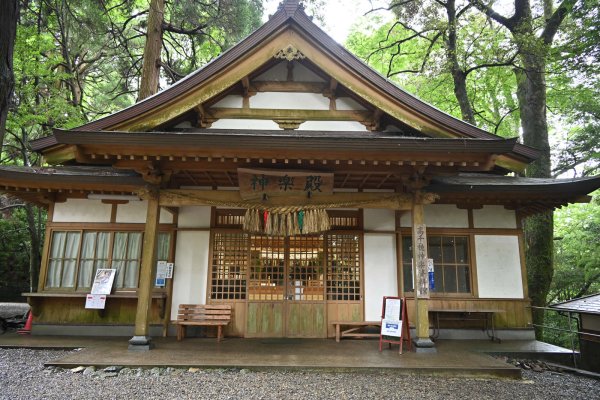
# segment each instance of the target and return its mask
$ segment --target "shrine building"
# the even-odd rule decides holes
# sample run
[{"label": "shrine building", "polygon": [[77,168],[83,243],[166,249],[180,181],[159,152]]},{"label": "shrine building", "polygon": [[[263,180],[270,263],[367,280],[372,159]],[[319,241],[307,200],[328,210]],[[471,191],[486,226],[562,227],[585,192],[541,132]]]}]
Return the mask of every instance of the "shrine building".
[{"label": "shrine building", "polygon": [[[234,314],[224,336],[325,338],[334,336],[333,321],[379,321],[383,296],[406,296],[409,318],[418,345],[430,346],[430,310],[499,310],[493,315],[496,333],[501,338],[534,339],[525,269],[522,221],[533,214],[589,199],[588,194],[600,187],[600,177],[573,179],[536,179],[517,176],[539,156],[536,149],[496,136],[453,117],[417,99],[374,71],[317,27],[296,0],[286,0],[265,24],[208,64],[164,90],[124,110],[70,130],[55,130],[52,135],[32,142],[33,149],[42,155],[46,166],[38,168],[0,166],[0,191],[48,209],[48,218],[37,292],[26,294],[34,312],[33,334],[132,336],[132,346],[148,347],[155,335],[172,334],[179,304],[230,304]],[[97,268],[117,269],[114,287],[102,311],[84,308]],[[450,320],[441,326],[441,337],[486,338],[480,330]],[[172,278],[156,281],[157,261],[174,263]],[[429,279],[428,259],[433,259],[433,277]]]}]

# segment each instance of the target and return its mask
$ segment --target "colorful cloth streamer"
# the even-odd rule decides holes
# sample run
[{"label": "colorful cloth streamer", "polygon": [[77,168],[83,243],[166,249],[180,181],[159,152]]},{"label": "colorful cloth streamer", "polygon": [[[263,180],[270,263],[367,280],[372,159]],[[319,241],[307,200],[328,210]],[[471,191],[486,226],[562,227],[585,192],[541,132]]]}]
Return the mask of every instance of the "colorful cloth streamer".
[{"label": "colorful cloth streamer", "polygon": [[303,231],[304,221],[304,216],[305,214],[303,210],[300,210],[298,213],[298,226],[301,233]]}]

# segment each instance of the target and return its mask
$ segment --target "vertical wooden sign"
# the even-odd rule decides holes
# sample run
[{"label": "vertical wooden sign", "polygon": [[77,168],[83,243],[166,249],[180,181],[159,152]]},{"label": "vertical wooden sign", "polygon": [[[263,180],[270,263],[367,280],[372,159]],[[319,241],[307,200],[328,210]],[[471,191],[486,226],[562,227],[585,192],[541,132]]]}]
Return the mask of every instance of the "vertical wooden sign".
[{"label": "vertical wooden sign", "polygon": [[416,277],[416,292],[418,298],[430,298],[428,265],[427,250],[427,241],[426,228],[424,224],[415,225],[415,231],[416,233],[414,254]]},{"label": "vertical wooden sign", "polygon": [[399,344],[399,354],[402,354],[403,342],[408,341],[409,351],[411,348],[410,330],[405,298],[386,296],[383,299],[380,336],[379,343],[379,351],[382,351],[383,343],[388,343],[389,347],[393,344]]}]

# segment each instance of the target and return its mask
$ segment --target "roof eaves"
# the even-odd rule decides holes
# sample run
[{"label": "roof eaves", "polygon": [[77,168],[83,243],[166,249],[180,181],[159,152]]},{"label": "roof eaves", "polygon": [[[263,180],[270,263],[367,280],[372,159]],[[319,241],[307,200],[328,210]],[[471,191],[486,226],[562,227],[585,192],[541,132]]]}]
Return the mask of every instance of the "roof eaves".
[{"label": "roof eaves", "polygon": [[303,136],[283,131],[267,131],[235,130],[233,134],[228,130],[206,130],[194,133],[167,132],[69,131],[55,130],[55,137],[58,142],[65,145],[85,145],[108,146],[117,145],[121,147],[133,146],[138,147],[190,148],[220,147],[239,150],[256,148],[285,149],[310,149],[314,151],[325,149],[356,152],[366,151],[399,152],[429,151],[434,152],[461,152],[499,154],[510,154],[517,139],[505,139],[499,138],[495,140],[471,138],[412,138],[370,135],[363,137],[348,132],[348,136],[344,137],[339,136],[331,137],[326,136],[326,132],[310,131],[308,135]]},{"label": "roof eaves", "polygon": [[42,151],[57,145],[59,144],[54,134],[52,135],[40,138],[30,141],[30,145],[32,150],[38,152]]},{"label": "roof eaves", "polygon": [[[354,69],[356,73],[367,77],[381,89],[388,93],[401,102],[409,106],[418,112],[428,116],[447,127],[464,133],[473,138],[494,139],[499,137],[493,134],[452,116],[430,104],[423,101],[405,91],[394,83],[390,81],[352,53],[347,50],[316,25],[305,13],[295,13],[292,19],[308,34],[324,45],[330,53]],[[521,144],[516,144],[514,152],[524,157],[531,162],[539,157],[539,151],[531,147]]]},{"label": "roof eaves", "polygon": [[[552,308],[563,311],[570,311],[583,313],[590,314],[600,314],[600,293],[596,293],[578,298],[565,301],[549,305],[550,308]],[[586,302],[591,299],[591,306],[584,307],[580,304]]]}]

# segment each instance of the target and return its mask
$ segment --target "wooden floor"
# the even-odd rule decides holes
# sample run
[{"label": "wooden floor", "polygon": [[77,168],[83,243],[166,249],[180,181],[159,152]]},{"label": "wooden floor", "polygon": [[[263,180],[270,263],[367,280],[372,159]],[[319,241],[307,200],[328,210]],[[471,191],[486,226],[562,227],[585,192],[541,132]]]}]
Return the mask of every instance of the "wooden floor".
[{"label": "wooden floor", "polygon": [[505,341],[501,344],[484,341],[437,341],[437,353],[421,353],[409,352],[399,355],[396,347],[379,352],[377,340],[344,340],[338,343],[331,339],[226,339],[219,344],[213,339],[191,338],[178,342],[173,338],[155,338],[156,349],[146,352],[132,352],[127,350],[127,338],[118,337],[102,338],[51,336],[21,336],[10,333],[0,336],[0,347],[55,348],[83,348],[83,350],[54,361],[50,365],[69,367],[84,365],[106,366],[115,365],[138,367],[170,366],[175,367],[273,369],[320,369],[346,371],[375,371],[383,369],[406,373],[497,376],[519,378],[521,374],[519,369],[484,353],[489,351],[502,352],[568,352],[568,350],[536,341]]}]

